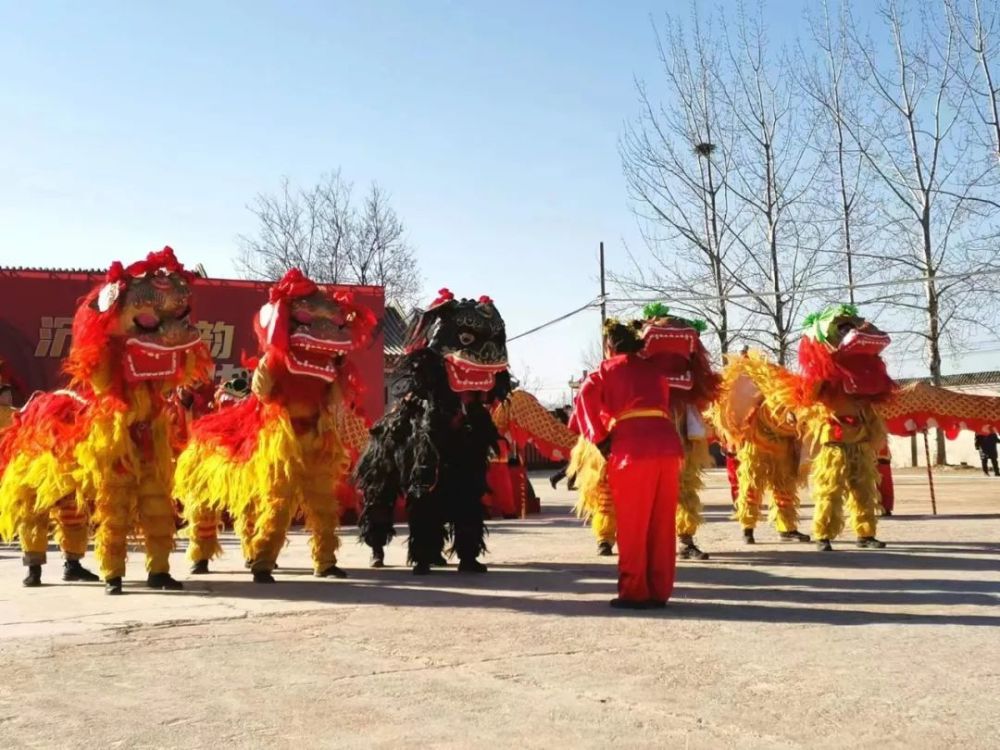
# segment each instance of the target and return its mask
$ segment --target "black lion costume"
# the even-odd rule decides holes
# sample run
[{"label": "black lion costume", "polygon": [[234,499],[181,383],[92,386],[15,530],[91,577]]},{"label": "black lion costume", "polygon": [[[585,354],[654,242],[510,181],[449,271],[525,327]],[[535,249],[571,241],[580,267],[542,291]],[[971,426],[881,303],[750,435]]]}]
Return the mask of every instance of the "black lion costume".
[{"label": "black lion costume", "polygon": [[397,403],[372,429],[370,440],[356,470],[356,485],[364,500],[359,523],[362,540],[373,549],[373,567],[383,566],[384,546],[392,539],[394,507],[398,498],[404,497],[409,521],[408,560],[417,575],[428,573],[433,565],[443,564],[445,547],[450,542],[449,554],[457,554],[460,572],[486,572],[486,567],[475,558],[486,551],[483,497],[487,490],[486,477],[490,455],[501,439],[490,415],[490,405],[505,398],[511,389],[504,322],[490,298],[456,300],[446,288],[416,322],[408,338],[405,354],[394,373],[392,391]]}]

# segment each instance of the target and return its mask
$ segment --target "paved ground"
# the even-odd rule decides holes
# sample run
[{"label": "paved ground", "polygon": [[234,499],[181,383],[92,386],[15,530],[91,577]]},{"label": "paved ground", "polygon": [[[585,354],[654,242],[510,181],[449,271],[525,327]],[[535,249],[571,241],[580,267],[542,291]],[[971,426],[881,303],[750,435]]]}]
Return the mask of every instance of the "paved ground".
[{"label": "paved ground", "polygon": [[[496,523],[490,540],[492,572],[484,577],[462,577],[452,570],[417,580],[404,567],[401,546],[394,542],[386,570],[368,570],[366,552],[351,541],[342,555],[349,581],[315,580],[306,571],[306,539],[296,534],[283,557],[279,585],[264,588],[250,583],[231,539],[216,575],[188,581],[184,593],[149,593],[133,583],[121,599],[105,598],[99,585],[58,585],[58,565],[46,569],[51,586],[23,591],[18,552],[0,548],[0,748],[286,748],[423,746],[736,748],[1000,747],[1000,481],[969,473],[939,477],[939,515],[932,518],[922,476],[898,476],[898,515],[880,525],[880,536],[892,544],[885,552],[855,550],[845,540],[837,553],[821,555],[810,546],[780,544],[771,528],[758,531],[759,545],[747,549],[728,516],[723,474],[712,472],[706,497],[708,521],[698,538],[713,560],[680,565],[676,598],[666,612],[621,614],[605,604],[613,594],[614,561],[596,557],[590,534],[569,516],[570,495],[535,481],[548,511],[537,519]],[[142,557],[133,554],[131,577],[140,579]],[[175,571],[187,570],[178,553]]]}]

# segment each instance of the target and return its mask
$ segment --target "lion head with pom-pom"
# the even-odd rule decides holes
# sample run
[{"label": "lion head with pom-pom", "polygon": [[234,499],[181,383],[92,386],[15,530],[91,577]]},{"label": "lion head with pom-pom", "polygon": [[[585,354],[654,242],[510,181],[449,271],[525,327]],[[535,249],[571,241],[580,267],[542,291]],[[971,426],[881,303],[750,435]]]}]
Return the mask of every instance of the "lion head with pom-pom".
[{"label": "lion head with pom-pom", "polygon": [[888,374],[881,353],[890,342],[890,337],[870,322],[859,315],[857,308],[852,305],[840,304],[806,317],[804,334],[800,342],[798,356],[802,377],[811,385],[832,396],[844,395],[878,401],[889,397],[896,386]]},{"label": "lion head with pom-pom", "polygon": [[262,357],[266,362],[271,377],[279,379],[290,377],[300,382],[331,383],[335,381],[355,389],[360,388],[355,372],[348,364],[346,355],[370,343],[376,323],[375,315],[365,307],[357,305],[349,292],[328,293],[294,267],[269,289],[269,298],[255,317],[254,324]]},{"label": "lion head with pom-pom", "polygon": [[704,321],[689,319],[670,314],[669,307],[660,303],[653,303],[644,308],[642,321],[638,321],[638,336],[642,343],[641,355],[659,364],[667,375],[673,389],[687,401],[702,409],[706,408],[717,396],[721,378],[712,368],[700,334],[708,327]]},{"label": "lion head with pom-pom", "polygon": [[121,395],[139,383],[148,383],[161,386],[164,391],[202,381],[210,376],[212,365],[210,355],[191,319],[192,305],[191,284],[195,277],[179,263],[170,246],[126,267],[116,261],[107,272],[104,283],[90,292],[82,301],[74,317],[70,351],[63,367],[76,386],[88,386],[98,393],[110,392]]}]

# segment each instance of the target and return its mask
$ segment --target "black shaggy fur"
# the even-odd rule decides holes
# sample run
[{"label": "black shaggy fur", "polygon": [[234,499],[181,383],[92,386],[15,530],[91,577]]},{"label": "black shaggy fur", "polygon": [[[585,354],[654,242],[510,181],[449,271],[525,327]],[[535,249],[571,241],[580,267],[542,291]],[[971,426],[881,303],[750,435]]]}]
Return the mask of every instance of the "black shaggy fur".
[{"label": "black shaggy fur", "polygon": [[372,429],[371,438],[355,472],[356,485],[365,499],[359,522],[360,537],[378,556],[393,536],[393,510],[397,499],[404,496],[409,520],[408,561],[414,565],[434,565],[450,541],[448,552],[469,563],[486,550],[485,513],[481,499],[487,490],[486,476],[490,454],[500,438],[488,411],[489,403],[506,398],[511,386],[508,372],[498,373],[493,391],[469,402],[450,389],[441,354],[424,347],[405,356],[395,371],[393,390],[398,402]]}]

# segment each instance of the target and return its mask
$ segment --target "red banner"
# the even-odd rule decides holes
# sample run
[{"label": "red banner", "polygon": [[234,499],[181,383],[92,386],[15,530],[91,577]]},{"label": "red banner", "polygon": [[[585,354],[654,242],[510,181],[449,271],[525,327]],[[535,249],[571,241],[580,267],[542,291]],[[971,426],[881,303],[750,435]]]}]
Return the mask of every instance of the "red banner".
[{"label": "red banner", "polygon": [[[68,353],[72,319],[78,300],[104,279],[103,275],[63,272],[0,270],[0,354],[24,382],[28,390],[49,390],[66,384],[59,368],[62,358]],[[198,279],[194,285],[193,316],[216,363],[216,380],[227,378],[234,370],[240,369],[241,353],[256,355],[257,347],[252,325],[252,317],[266,300],[267,283],[235,280]],[[384,411],[384,373],[383,340],[380,332],[370,347],[350,356],[364,378],[366,417],[377,420]],[[380,322],[384,314],[384,290],[380,287],[365,286],[335,287],[329,289],[345,289],[353,292],[358,303],[372,310]]]}]

